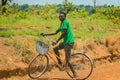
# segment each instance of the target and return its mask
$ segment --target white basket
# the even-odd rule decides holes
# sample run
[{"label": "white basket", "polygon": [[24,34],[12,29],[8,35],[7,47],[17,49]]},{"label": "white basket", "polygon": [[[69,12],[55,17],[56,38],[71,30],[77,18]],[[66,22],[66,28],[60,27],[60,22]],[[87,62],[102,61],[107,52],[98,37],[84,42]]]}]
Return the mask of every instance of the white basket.
[{"label": "white basket", "polygon": [[49,47],[48,45],[43,42],[39,41],[36,41],[36,50],[39,54],[44,55],[48,53]]}]

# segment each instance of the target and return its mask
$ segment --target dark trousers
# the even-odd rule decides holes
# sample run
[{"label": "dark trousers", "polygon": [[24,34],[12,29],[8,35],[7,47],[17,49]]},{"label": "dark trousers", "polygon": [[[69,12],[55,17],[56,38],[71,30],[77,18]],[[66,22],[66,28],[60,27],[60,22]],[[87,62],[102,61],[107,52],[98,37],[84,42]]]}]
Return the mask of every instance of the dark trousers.
[{"label": "dark trousers", "polygon": [[[61,43],[59,45],[54,48],[54,51],[58,57],[59,55],[60,57],[59,50],[64,49],[65,53],[65,57],[66,61],[68,64],[68,65],[73,73],[74,75],[75,72],[73,68],[72,67],[70,60],[71,54],[71,50],[73,47],[74,43],[69,43],[65,44]],[[62,64],[59,58],[57,58],[59,64]]]}]

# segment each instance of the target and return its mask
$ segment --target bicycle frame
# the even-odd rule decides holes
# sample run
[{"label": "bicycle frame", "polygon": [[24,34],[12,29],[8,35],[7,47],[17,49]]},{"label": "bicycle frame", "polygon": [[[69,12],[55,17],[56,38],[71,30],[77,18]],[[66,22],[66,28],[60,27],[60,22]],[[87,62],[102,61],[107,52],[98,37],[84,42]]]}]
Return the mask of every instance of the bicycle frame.
[{"label": "bicycle frame", "polygon": [[[47,51],[49,52],[45,55],[48,55],[52,60],[53,62],[54,60],[54,62],[59,68],[63,69],[65,68],[61,65],[57,63],[59,62],[55,61],[55,60],[50,54],[52,54],[52,51]],[[64,61],[58,56],[54,53],[54,55],[55,57],[60,59],[64,66],[65,63],[66,65],[65,59]],[[50,41],[46,36],[42,36],[51,44],[49,45],[52,45],[52,41]],[[52,49],[53,49],[53,48],[52,47]]]},{"label": "bicycle frame", "polygon": [[[71,54],[71,64],[75,72],[79,74],[80,71],[80,75],[83,74],[83,75],[81,76],[76,77],[78,78],[74,77],[77,75],[74,75],[73,71],[67,62],[64,61],[66,61],[64,58],[64,60],[58,56],[54,53],[52,52],[54,51],[50,50],[48,52],[48,49],[45,53],[47,54],[39,54],[31,61],[28,69],[28,73],[31,78],[35,79],[39,77],[44,74],[47,69],[47,66],[49,66],[49,59],[47,58],[50,58],[54,63],[55,64],[59,67],[58,68],[64,71],[66,71],[70,78],[74,78],[77,79],[81,80],[86,79],[91,75],[93,68],[93,64],[92,60],[87,53],[83,51],[84,52],[79,52],[74,50],[74,53]],[[52,40],[51,42],[46,36],[42,36],[51,44],[52,44]],[[58,64],[57,59],[58,58],[61,60],[62,64],[63,65]],[[42,57],[46,60],[44,61],[40,60],[41,62],[39,63],[39,59],[43,58]],[[85,74],[84,74],[83,73],[85,69]],[[56,60],[54,58],[55,56]],[[45,64],[40,64],[43,63]]]},{"label": "bicycle frame", "polygon": [[[53,59],[52,60],[59,68],[64,69],[62,65],[58,64],[58,62],[49,54],[52,54],[51,50],[50,52],[49,50],[48,54],[45,55],[47,55],[51,58],[49,59]],[[63,64],[65,64],[65,61],[64,61],[58,56],[54,53],[54,55],[55,57],[60,59]]]}]

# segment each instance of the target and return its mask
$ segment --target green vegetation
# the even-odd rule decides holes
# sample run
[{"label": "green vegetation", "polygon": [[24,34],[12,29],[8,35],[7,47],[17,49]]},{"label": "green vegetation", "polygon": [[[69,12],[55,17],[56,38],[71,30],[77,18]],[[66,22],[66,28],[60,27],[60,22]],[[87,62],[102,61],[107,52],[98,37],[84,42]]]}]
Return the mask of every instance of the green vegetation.
[{"label": "green vegetation", "polygon": [[10,30],[6,30],[0,31],[0,36],[3,37],[10,37],[14,35],[14,30],[8,29]]},{"label": "green vegetation", "polygon": [[[30,58],[35,54],[31,54],[36,52],[32,51],[35,50],[35,44],[34,44],[36,39],[40,39],[39,37],[39,33],[42,32],[48,33],[56,30],[58,27],[60,23],[59,19],[58,18],[58,14],[60,11],[64,11],[69,14],[67,14],[67,18],[69,21],[73,30],[74,34],[76,38],[80,38],[83,40],[90,39],[88,38],[98,39],[96,40],[118,33],[120,30],[120,5],[119,7],[109,6],[105,6],[97,7],[96,10],[91,6],[78,5],[74,5],[66,0],[63,3],[63,4],[56,5],[58,4],[47,4],[43,6],[37,5],[28,5],[26,4],[22,5],[14,4],[10,6],[9,4],[5,5],[3,5],[5,6],[0,8],[0,37],[7,37],[11,39],[13,41],[6,40],[5,43],[6,45],[10,45],[11,44],[15,47],[16,51],[16,54],[21,55],[24,62],[29,62]],[[52,38],[55,39],[59,36],[59,34],[55,36]],[[29,40],[29,42],[26,47],[26,45],[23,44],[26,42],[28,42]],[[33,36],[36,38],[30,38],[27,36]],[[5,9],[6,11],[3,10]],[[19,36],[21,37],[16,37]]]},{"label": "green vegetation", "polygon": [[[5,37],[10,37],[16,35],[28,35],[39,36],[39,31],[40,33],[42,29],[42,32],[50,32],[56,30],[60,23],[58,18],[51,19],[47,20],[41,19],[38,17],[29,17],[25,19],[17,20],[14,22],[11,17],[11,20],[7,19],[12,16],[8,16],[10,17],[6,17],[2,18],[2,22],[1,20],[0,22],[3,24],[0,24],[0,26],[7,28],[7,30],[4,30],[0,31],[0,36]],[[105,18],[101,18],[105,16],[100,16],[96,14],[94,14],[94,15],[81,18],[77,17],[75,18],[68,15],[68,20],[69,20],[74,32],[75,37],[84,38],[90,37],[91,36],[95,38],[101,38],[106,36],[110,34],[111,36],[111,33],[117,33],[115,32],[110,30],[113,29],[120,29],[120,26],[119,25],[114,23],[113,21],[112,23],[112,20],[106,18],[104,19]],[[7,20],[6,22],[2,23],[3,20],[4,21]],[[97,34],[101,33],[100,34],[102,35],[95,35]]]}]

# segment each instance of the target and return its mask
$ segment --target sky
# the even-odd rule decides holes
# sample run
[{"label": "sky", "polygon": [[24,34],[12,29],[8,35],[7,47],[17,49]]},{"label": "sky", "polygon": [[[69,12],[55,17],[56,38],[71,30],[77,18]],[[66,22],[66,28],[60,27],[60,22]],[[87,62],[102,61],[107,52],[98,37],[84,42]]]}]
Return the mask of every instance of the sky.
[{"label": "sky", "polygon": [[[62,4],[63,0],[13,0],[14,2],[20,4],[20,5],[25,4],[31,4],[29,5],[38,4],[43,5],[47,3],[52,4],[56,3],[57,4]],[[120,0],[96,0],[96,5],[100,6],[101,5],[106,5],[104,4],[111,5],[120,6]],[[93,5],[93,1],[95,0],[68,0],[69,2],[73,2],[73,4],[78,5],[82,4],[87,5]]]}]

